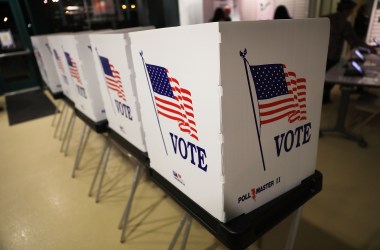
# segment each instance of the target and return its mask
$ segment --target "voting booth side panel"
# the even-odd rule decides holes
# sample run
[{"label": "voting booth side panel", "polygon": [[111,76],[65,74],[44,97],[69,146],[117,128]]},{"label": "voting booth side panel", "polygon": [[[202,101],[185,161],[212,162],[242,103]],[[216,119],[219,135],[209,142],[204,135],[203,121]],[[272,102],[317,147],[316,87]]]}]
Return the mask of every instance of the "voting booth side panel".
[{"label": "voting booth side panel", "polygon": [[131,87],[134,83],[131,78],[127,60],[126,46],[125,41],[124,34],[95,34],[90,36],[93,52],[93,56],[100,85],[100,89],[105,109],[109,127],[140,150],[146,152],[145,142],[144,142],[141,128],[142,126],[137,111],[137,101]]},{"label": "voting booth side panel", "polygon": [[[128,78],[131,83],[125,86],[124,87],[128,93],[132,94],[130,100],[133,107],[135,107],[133,111],[135,130],[136,131],[135,136],[139,137],[133,140],[141,140],[143,152],[147,152],[147,149],[145,139],[145,134],[142,122],[140,103],[138,99],[136,83],[136,79],[135,75],[133,62],[131,48],[131,44],[129,34],[131,33],[124,33],[124,38],[123,40],[125,44],[126,55],[125,59],[126,63],[125,66],[128,67]],[[140,30],[151,29],[153,27],[141,27]],[[137,30],[132,30],[135,31]]]},{"label": "voting booth side panel", "polygon": [[325,69],[329,30],[328,20],[321,19],[265,21],[232,23],[224,23],[220,24],[221,42],[221,82],[223,90],[222,103],[222,118],[224,142],[222,151],[223,171],[225,176],[224,195],[225,209],[227,220],[251,211],[286,192],[298,185],[315,171]]},{"label": "voting booth side panel", "polygon": [[[373,1],[372,11],[371,12],[368,30],[366,37],[366,43],[371,45],[374,46],[379,46],[380,40],[380,28],[379,30],[380,25],[379,21],[380,15],[380,2],[377,0],[378,1]],[[376,38],[376,42],[375,40]]]},{"label": "voting booth side panel", "polygon": [[120,129],[117,123],[115,123],[116,119],[114,117],[117,113],[113,110],[112,103],[109,99],[111,97],[107,93],[107,85],[103,68],[101,62],[99,58],[98,47],[100,47],[103,43],[107,43],[108,41],[107,37],[96,34],[91,34],[90,37],[91,44],[94,64],[96,70],[96,74],[98,79],[100,92],[104,106],[106,117],[108,122],[108,126],[116,132],[121,133]]},{"label": "voting booth side panel", "polygon": [[77,109],[92,120],[95,121],[95,118],[90,98],[88,91],[88,82],[85,77],[84,73],[82,69],[82,61],[80,60],[78,51],[76,46],[77,42],[75,36],[77,35],[73,34],[72,35],[68,35],[63,38],[63,50],[66,66],[67,64],[68,74],[73,86],[76,97],[75,104],[75,108]]},{"label": "voting booth side panel", "polygon": [[86,88],[86,93],[88,97],[88,101],[90,106],[91,106],[93,118],[95,122],[101,121],[106,119],[105,111],[103,102],[101,97],[99,85],[99,81],[95,72],[96,72],[92,51],[91,42],[90,44],[89,34],[85,34],[81,35],[76,35],[75,38],[77,42],[76,45],[77,50],[81,64],[83,74],[87,85]]},{"label": "voting booth side panel", "polygon": [[51,47],[53,62],[54,60],[54,64],[64,95],[68,98],[75,103],[75,94],[73,84],[71,81],[68,71],[67,67],[67,63],[63,52],[63,39],[65,35],[52,35],[48,37],[49,45],[50,49]]},{"label": "voting booth side panel", "polygon": [[141,109],[142,119],[151,167],[178,189],[213,216],[220,221],[225,221],[223,202],[223,175],[221,165],[221,149],[222,139],[221,135],[220,86],[220,57],[219,53],[220,35],[217,22],[210,24],[187,26],[130,33],[132,55],[135,72],[138,97]]},{"label": "voting booth side panel", "polygon": [[44,64],[46,71],[48,79],[48,86],[49,86],[52,93],[58,93],[62,92],[62,88],[55,65],[53,59],[52,55],[53,57],[52,51],[49,45],[48,36],[41,36],[40,39],[40,43],[39,41],[41,55],[44,62]]},{"label": "voting booth side panel", "polygon": [[48,79],[46,69],[44,65],[44,64],[40,50],[39,40],[37,37],[33,37],[33,36],[29,38],[31,38],[31,42],[33,47],[34,54],[36,59],[40,74],[42,78],[46,85],[48,85]]},{"label": "voting booth side panel", "polygon": [[[51,49],[50,49],[47,36],[45,35],[43,36],[33,36],[31,37],[32,41],[32,43],[36,43],[36,48],[38,49],[39,55],[36,55],[36,57],[40,57],[44,73],[46,74],[45,78],[44,79],[43,73],[41,73],[46,84],[49,88],[52,93],[57,93],[62,92],[62,88],[60,82],[58,78],[58,75],[53,62]],[[39,60],[38,58],[37,61]]]}]

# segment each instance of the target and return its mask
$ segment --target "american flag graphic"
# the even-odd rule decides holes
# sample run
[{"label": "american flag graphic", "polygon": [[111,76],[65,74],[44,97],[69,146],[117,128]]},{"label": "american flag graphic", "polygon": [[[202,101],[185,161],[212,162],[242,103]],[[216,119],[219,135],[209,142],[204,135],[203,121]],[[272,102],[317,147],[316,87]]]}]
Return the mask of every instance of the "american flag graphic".
[{"label": "american flag graphic", "polygon": [[196,140],[198,140],[197,132],[192,102],[191,93],[189,90],[181,87],[179,82],[174,78],[169,76],[166,68],[154,65],[146,64],[153,91],[158,113],[164,117],[178,122],[179,129],[183,132],[187,133]]},{"label": "american flag graphic", "polygon": [[54,49],[53,48],[53,53],[57,63],[57,65],[62,74],[64,74],[64,71],[62,62],[56,50]]},{"label": "american flag graphic", "polygon": [[298,78],[294,72],[288,71],[286,70],[286,66],[282,64],[266,64],[264,65],[250,65],[250,68],[253,79],[259,105],[260,123],[262,125],[271,123],[286,117],[289,123],[292,123],[298,120],[306,120],[306,79],[302,78]]},{"label": "american flag graphic", "polygon": [[116,92],[119,98],[120,98],[124,101],[126,101],[126,99],[121,80],[120,76],[119,71],[116,70],[112,64],[110,64],[109,59],[105,57],[101,56],[99,56],[103,69],[105,75],[105,79],[107,84],[108,89],[109,89]]},{"label": "american flag graphic", "polygon": [[67,63],[69,67],[71,77],[76,80],[77,83],[82,84],[80,76],[78,69],[77,64],[70,55],[69,53],[65,52],[64,53]]}]

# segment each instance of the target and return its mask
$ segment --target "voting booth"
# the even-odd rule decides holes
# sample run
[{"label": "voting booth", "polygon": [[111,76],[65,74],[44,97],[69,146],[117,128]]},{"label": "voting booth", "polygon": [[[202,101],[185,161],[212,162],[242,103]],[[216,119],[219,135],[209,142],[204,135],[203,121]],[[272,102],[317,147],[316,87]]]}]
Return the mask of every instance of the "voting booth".
[{"label": "voting booth", "polygon": [[62,92],[62,88],[59,80],[57,72],[54,66],[52,55],[52,51],[49,45],[48,40],[48,35],[41,35],[39,36],[31,36],[31,40],[34,52],[35,57],[37,62],[40,73],[44,81],[48,88],[52,92],[53,96]]},{"label": "voting booth", "polygon": [[217,220],[225,222],[256,209],[297,186],[315,172],[323,89],[329,30],[329,19],[307,19],[303,20],[290,20],[212,23],[136,32],[130,33],[132,54],[137,92],[151,168]]},{"label": "voting booth", "polygon": [[71,102],[75,103],[77,96],[74,84],[71,79],[70,72],[67,62],[65,54],[64,45],[67,40],[67,36],[69,36],[73,33],[63,33],[61,34],[53,34],[48,36],[48,40],[49,46],[52,52],[52,56],[54,64],[55,69],[57,73],[62,89],[63,93]]},{"label": "voting booth", "polygon": [[374,46],[380,47],[380,19],[379,21],[380,15],[380,2],[377,0],[378,1],[373,1],[373,4],[369,22],[368,29],[366,37],[366,43],[371,45]]},{"label": "voting booth", "polygon": [[67,67],[74,91],[76,96],[75,107],[93,122],[97,122],[106,120],[104,105],[100,94],[99,83],[98,79],[95,73],[96,70],[94,64],[94,60],[92,54],[92,50],[89,36],[94,32],[81,32],[68,35],[62,38],[63,43],[62,46],[64,56],[64,60]]},{"label": "voting booth", "polygon": [[103,34],[91,34],[90,37],[94,64],[95,66],[101,94],[103,101],[109,128],[134,146],[141,152],[146,152],[146,148],[143,136],[143,130],[141,122],[141,118],[138,107],[138,102],[134,80],[131,75],[133,66],[130,51],[129,32],[136,31],[144,28],[135,28],[116,30]]}]

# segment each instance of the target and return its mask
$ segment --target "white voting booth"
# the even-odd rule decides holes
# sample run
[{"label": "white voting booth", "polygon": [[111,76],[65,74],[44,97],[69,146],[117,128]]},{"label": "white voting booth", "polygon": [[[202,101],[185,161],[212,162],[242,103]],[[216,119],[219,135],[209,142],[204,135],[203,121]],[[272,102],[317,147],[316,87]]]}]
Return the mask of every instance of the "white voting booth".
[{"label": "white voting booth", "polygon": [[145,136],[151,167],[178,189],[218,220],[225,222],[259,207],[298,185],[315,172],[324,78],[329,29],[328,19],[291,20],[211,23],[130,33],[135,77]]},{"label": "white voting booth", "polygon": [[98,79],[95,72],[96,71],[93,58],[91,45],[89,37],[93,32],[81,32],[79,33],[74,33],[61,38],[63,43],[62,46],[64,57],[64,63],[67,67],[74,91],[77,97],[75,103],[75,108],[84,114],[94,122],[105,120],[106,118],[103,102],[101,98]]},{"label": "white voting booth", "polygon": [[371,18],[368,29],[366,39],[366,43],[370,44],[374,46],[380,46],[380,1],[378,0],[377,1],[373,1],[372,11],[370,16]]},{"label": "white voting booth", "polygon": [[31,40],[36,60],[43,80],[53,94],[57,94],[63,91],[59,80],[57,72],[55,69],[53,60],[52,55],[52,51],[49,45],[48,40],[48,35],[41,35],[39,36],[31,36]]},{"label": "white voting booth", "polygon": [[64,46],[67,36],[71,35],[73,33],[64,33],[62,34],[53,34],[48,36],[48,40],[49,46],[52,52],[52,56],[54,64],[55,69],[57,73],[62,89],[64,95],[70,100],[75,103],[77,96],[74,84],[71,79],[70,73],[65,55]]},{"label": "white voting booth", "polygon": [[[40,50],[40,42],[38,38],[33,36],[29,38],[31,38],[31,41],[34,53],[37,63],[41,76],[44,82],[47,84],[48,80],[47,72],[45,67],[44,64]],[[43,42],[41,42],[41,43],[43,47]]]},{"label": "white voting booth", "polygon": [[135,31],[144,29],[139,27],[129,29],[117,30],[104,34],[91,34],[90,37],[95,68],[100,85],[101,94],[103,101],[109,128],[110,128],[141,151],[146,153],[146,148],[143,136],[143,130],[139,113],[137,97],[134,80],[131,76],[131,72],[133,67],[130,52],[129,32]]}]

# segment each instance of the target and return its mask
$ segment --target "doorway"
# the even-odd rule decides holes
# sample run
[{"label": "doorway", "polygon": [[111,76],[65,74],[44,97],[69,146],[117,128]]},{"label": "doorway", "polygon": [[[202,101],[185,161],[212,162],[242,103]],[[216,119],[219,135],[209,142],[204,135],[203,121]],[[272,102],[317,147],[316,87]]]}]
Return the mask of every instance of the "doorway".
[{"label": "doorway", "polygon": [[20,6],[19,1],[11,0],[0,0],[0,95],[25,89],[40,86],[36,65],[34,60],[32,47],[28,32],[31,23],[26,23]]}]

